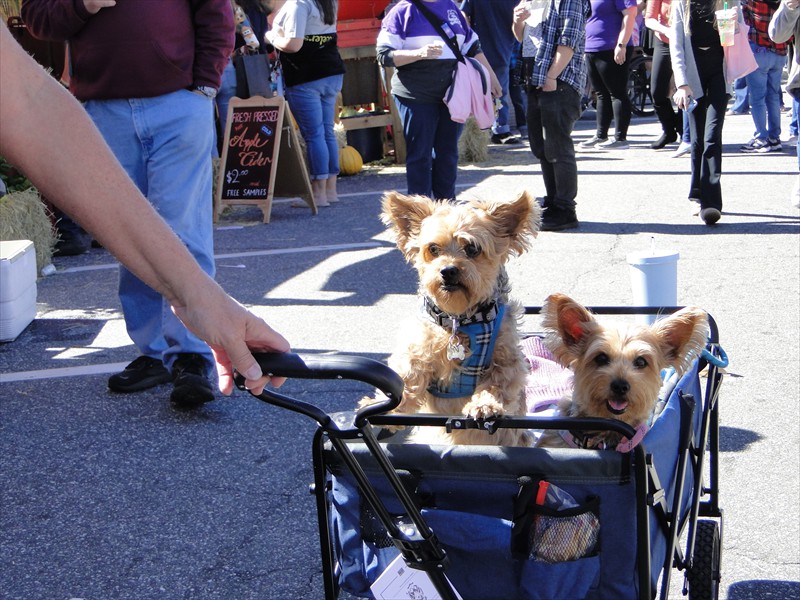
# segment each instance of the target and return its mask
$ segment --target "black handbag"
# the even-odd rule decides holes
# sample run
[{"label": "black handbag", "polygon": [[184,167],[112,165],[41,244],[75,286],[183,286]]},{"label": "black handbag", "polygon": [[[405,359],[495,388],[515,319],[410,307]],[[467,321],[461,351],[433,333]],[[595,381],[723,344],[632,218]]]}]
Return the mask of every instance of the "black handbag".
[{"label": "black handbag", "polygon": [[236,96],[243,99],[249,98],[253,96],[261,96],[269,98],[273,96],[270,77],[271,71],[269,56],[265,54],[237,54],[232,58],[236,76]]}]

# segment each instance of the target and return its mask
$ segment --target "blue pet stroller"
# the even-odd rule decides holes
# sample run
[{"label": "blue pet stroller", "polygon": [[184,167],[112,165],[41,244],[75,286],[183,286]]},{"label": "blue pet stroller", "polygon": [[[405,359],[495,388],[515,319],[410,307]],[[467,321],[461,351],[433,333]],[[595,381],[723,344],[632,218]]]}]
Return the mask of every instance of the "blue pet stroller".
[{"label": "blue pet stroller", "polygon": [[[711,335],[704,353],[665,396],[666,403],[643,441],[627,453],[604,450],[526,448],[486,446],[433,446],[403,442],[404,431],[392,435],[385,427],[437,426],[451,429],[516,427],[535,430],[616,431],[631,440],[634,430],[620,421],[604,419],[567,419],[555,417],[507,417],[484,421],[436,415],[387,415],[399,402],[404,388],[401,379],[383,363],[356,356],[301,357],[291,354],[263,354],[256,356],[264,372],[293,378],[358,380],[380,389],[388,400],[353,412],[327,414],[318,407],[269,390],[257,397],[270,404],[306,415],[319,423],[312,450],[326,600],[338,599],[343,592],[355,597],[402,598],[426,597],[414,583],[403,595],[381,596],[374,586],[400,556],[405,561],[398,573],[424,571],[441,599],[486,600],[533,599],[550,600],[654,598],[660,581],[660,599],[668,598],[672,568],[685,572],[684,592],[692,600],[717,599],[720,577],[722,513],[718,503],[718,392],[727,358],[719,345],[717,324],[709,317]],[[662,314],[678,308],[594,307],[594,314]],[[538,306],[526,309],[526,314],[538,314]],[[685,533],[685,552],[679,541]]]}]

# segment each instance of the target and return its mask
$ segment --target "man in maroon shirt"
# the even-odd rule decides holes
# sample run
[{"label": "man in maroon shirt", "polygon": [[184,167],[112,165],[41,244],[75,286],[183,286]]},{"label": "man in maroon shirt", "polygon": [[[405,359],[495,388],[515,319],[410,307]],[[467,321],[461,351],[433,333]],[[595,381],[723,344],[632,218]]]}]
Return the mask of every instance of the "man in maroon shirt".
[{"label": "man in maroon shirt", "polygon": [[[212,150],[214,142],[213,100],[234,43],[234,23],[230,0],[22,0],[21,15],[34,37],[69,42],[70,89],[83,104],[116,156],[135,183],[182,240],[206,273],[214,275],[212,216]],[[209,347],[181,324],[164,298],[125,268],[120,266],[119,294],[129,335],[141,355],[107,382],[114,392],[136,392],[173,380],[172,402],[179,407],[194,407],[214,399],[211,382],[213,359]]]}]

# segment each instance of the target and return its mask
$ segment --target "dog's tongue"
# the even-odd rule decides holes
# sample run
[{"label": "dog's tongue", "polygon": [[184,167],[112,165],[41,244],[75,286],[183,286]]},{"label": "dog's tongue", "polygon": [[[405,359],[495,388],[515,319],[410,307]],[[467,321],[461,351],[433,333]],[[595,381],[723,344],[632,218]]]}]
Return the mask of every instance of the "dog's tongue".
[{"label": "dog's tongue", "polygon": [[614,410],[619,411],[624,411],[628,405],[628,401],[621,401],[610,399],[607,402],[610,407]]}]

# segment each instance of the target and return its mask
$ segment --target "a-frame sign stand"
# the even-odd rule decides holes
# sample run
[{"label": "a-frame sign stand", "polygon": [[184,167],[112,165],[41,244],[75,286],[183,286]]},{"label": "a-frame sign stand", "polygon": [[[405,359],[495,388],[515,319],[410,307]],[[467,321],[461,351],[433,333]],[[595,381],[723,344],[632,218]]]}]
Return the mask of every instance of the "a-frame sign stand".
[{"label": "a-frame sign stand", "polygon": [[214,202],[215,222],[226,205],[255,205],[262,209],[264,223],[269,223],[273,197],[298,197],[304,200],[315,216],[318,211],[313,196],[310,180],[298,134],[294,126],[289,108],[282,96],[270,98],[256,96],[246,99],[232,98],[229,106]]}]

